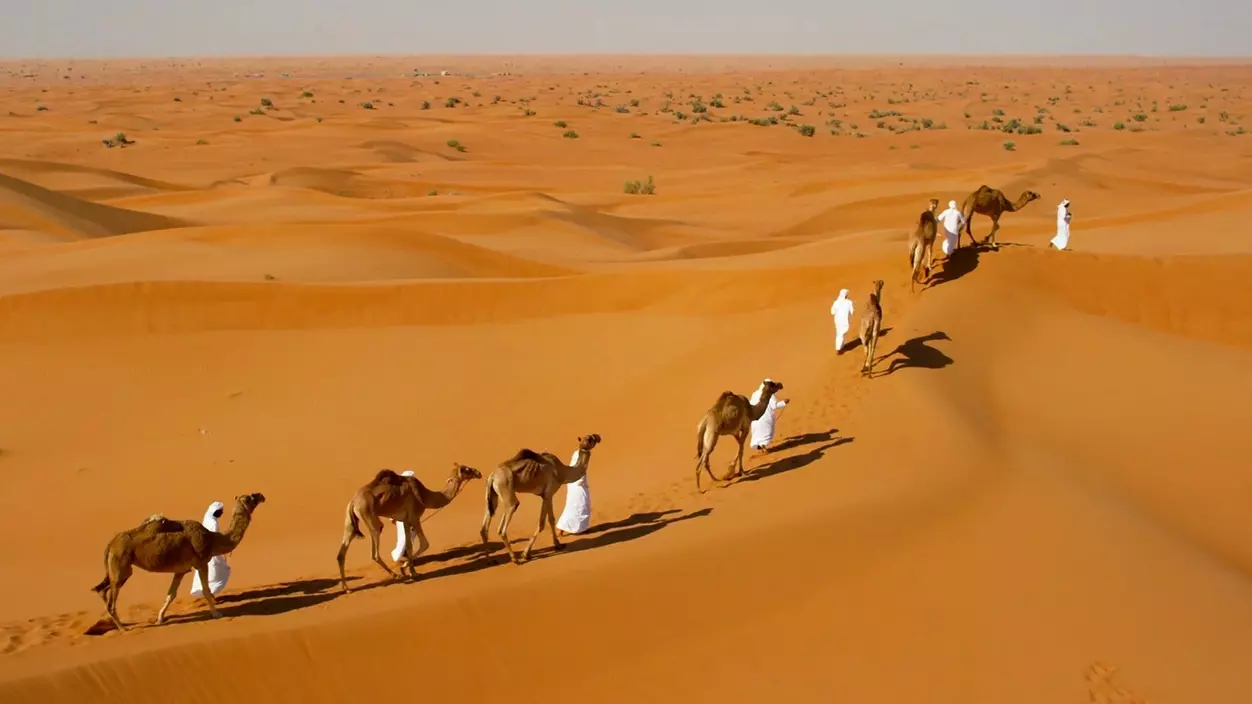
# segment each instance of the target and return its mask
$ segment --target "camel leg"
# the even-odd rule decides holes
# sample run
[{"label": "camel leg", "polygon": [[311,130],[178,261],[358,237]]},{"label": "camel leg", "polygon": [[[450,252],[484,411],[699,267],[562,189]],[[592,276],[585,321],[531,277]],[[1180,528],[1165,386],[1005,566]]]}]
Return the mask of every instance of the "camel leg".
[{"label": "camel leg", "polygon": [[348,522],[345,526],[344,533],[338,553],[337,557],[337,561],[341,578],[342,589],[345,594],[350,591],[346,580],[345,565],[346,556],[350,545],[355,536],[355,531],[352,523]]},{"label": "camel leg", "polygon": [[565,549],[565,545],[561,543],[558,538],[558,533],[556,525],[557,521],[554,511],[554,497],[550,497],[547,502],[548,520],[552,535],[553,541],[553,549],[557,551]]},{"label": "camel leg", "polygon": [[511,543],[507,533],[508,526],[512,517],[520,505],[515,495],[510,495],[502,513],[498,528],[498,534],[502,541],[511,561],[515,564],[520,564],[518,560],[517,556],[511,547]]},{"label": "camel leg", "polygon": [[200,578],[203,589],[203,596],[208,604],[210,612],[212,618],[217,619],[223,617],[217,607],[216,600],[209,587],[208,574],[208,564],[206,560],[205,564],[197,566],[196,570]]},{"label": "camel leg", "polygon": [[[419,519],[412,528],[408,528],[409,524],[405,523],[409,531],[407,564],[410,578],[416,581],[418,577],[415,566],[415,560],[429,548],[429,542],[422,529]],[[418,546],[414,550],[413,543],[414,536],[417,538]]]},{"label": "camel leg", "polygon": [[522,561],[529,561],[531,552],[534,543],[545,527],[547,522],[548,513],[545,500],[540,508],[537,528],[535,532],[527,543],[522,554]]},{"label": "camel leg", "polygon": [[738,477],[744,473],[744,468],[743,457],[745,449],[745,444],[748,438],[749,434],[748,430],[742,430],[735,433],[734,436],[738,444],[738,451],[736,460],[732,460],[733,476]]},{"label": "camel leg", "polygon": [[133,567],[128,566],[116,570],[117,574],[109,576],[110,582],[106,590],[100,594],[105,603],[106,612],[119,631],[127,630],[116,613],[116,604],[120,590],[133,573]]},{"label": "camel leg", "polygon": [[697,488],[700,493],[704,493],[701,483],[701,469],[707,472],[715,487],[719,480],[712,472],[709,464],[712,453],[717,443],[718,437],[715,433],[711,439],[706,435],[704,445],[704,449],[697,463],[696,470],[696,480]]},{"label": "camel leg", "polygon": [[990,243],[994,249],[998,249],[998,244],[995,239],[995,237],[999,227],[999,217],[992,217],[992,228],[987,237],[983,242],[984,245]]},{"label": "camel leg", "polygon": [[[161,625],[164,621],[165,616],[168,609],[172,602],[176,597],[177,592],[182,580],[188,572],[182,572],[173,575],[167,596],[156,618],[156,625]],[[202,575],[202,584],[207,595],[208,589],[207,575]]]},{"label": "camel leg", "polygon": [[872,376],[872,369],[874,364],[876,352],[876,345],[879,333],[879,326],[876,322],[871,332],[867,354],[868,373]]},{"label": "camel leg", "polygon": [[401,578],[381,559],[380,552],[380,545],[382,524],[377,516],[370,516],[368,520],[363,521],[368,529],[371,546],[371,558],[379,565],[394,579]]}]

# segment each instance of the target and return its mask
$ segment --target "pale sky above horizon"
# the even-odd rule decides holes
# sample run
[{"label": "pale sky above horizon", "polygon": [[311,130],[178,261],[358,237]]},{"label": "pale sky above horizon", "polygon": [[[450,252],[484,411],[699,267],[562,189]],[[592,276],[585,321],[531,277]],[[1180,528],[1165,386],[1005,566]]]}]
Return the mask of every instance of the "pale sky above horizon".
[{"label": "pale sky above horizon", "polygon": [[943,3],[930,0],[880,0],[849,5],[821,0],[722,0],[716,4],[676,0],[633,0],[607,3],[590,0],[447,0],[443,3],[394,0],[112,0],[104,4],[82,0],[14,0],[0,26],[0,58],[76,58],[304,54],[657,53],[986,54],[1132,54],[1240,57],[1252,56],[1252,12],[1246,0],[1191,0],[1174,5],[1166,0],[1053,0],[1049,2],[977,0]]}]

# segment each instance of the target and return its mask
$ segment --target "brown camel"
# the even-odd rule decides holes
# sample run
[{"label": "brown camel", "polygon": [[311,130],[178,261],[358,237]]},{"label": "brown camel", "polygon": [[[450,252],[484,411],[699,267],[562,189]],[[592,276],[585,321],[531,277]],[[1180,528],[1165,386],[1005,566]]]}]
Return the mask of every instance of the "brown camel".
[{"label": "brown camel", "polygon": [[[750,433],[751,423],[761,418],[774,394],[783,389],[783,384],[766,378],[763,382],[763,391],[756,405],[750,404],[748,398],[730,391],[724,391],[702,418],[698,426],[696,481],[698,490],[703,493],[701,482],[701,468],[705,471],[716,484],[743,473],[744,469],[743,461],[744,447]],[[712,472],[708,462],[721,435],[733,435],[738,443],[737,461],[732,458],[726,478],[718,479]]]},{"label": "brown camel", "polygon": [[[371,481],[356,491],[346,508],[343,536],[337,559],[344,594],[349,592],[345,571],[345,560],[351,541],[357,537],[365,537],[361,530],[362,522],[369,531],[372,559],[394,578],[398,576],[381,560],[379,549],[383,518],[389,518],[403,523],[405,528],[405,556],[397,566],[402,575],[406,572],[414,582],[418,579],[413,561],[430,546],[421,526],[421,517],[427,508],[438,509],[448,505],[457,495],[464,484],[473,479],[481,478],[480,472],[474,468],[455,463],[442,493],[428,490],[415,476],[402,476],[389,469],[381,469]],[[421,544],[414,553],[414,536]]]},{"label": "brown camel", "polygon": [[920,276],[923,266],[922,261],[925,256],[925,263],[924,268],[926,280],[930,279],[933,261],[933,246],[936,239],[938,226],[935,212],[939,203],[938,199],[932,198],[929,202],[929,209],[920,213],[915,230],[910,240],[910,258],[912,269],[912,276],[910,286],[911,293],[915,290],[913,285],[921,280]]},{"label": "brown camel", "polygon": [[213,618],[221,618],[215,599],[208,588],[208,563],[212,557],[230,553],[237,548],[250,524],[252,513],[266,499],[261,493],[235,496],[234,511],[230,525],[224,534],[208,530],[198,521],[169,519],[160,514],[152,515],[138,527],[116,534],[107,545],[105,555],[106,577],[92,589],[105,601],[107,613],[120,632],[126,630],[116,612],[117,599],[121,588],[132,575],[134,567],[157,573],[173,573],[172,581],[165,601],[156,618],[156,625],[161,625],[184,577],[194,569],[206,587],[203,592]]},{"label": "brown camel", "polygon": [[873,283],[873,290],[870,294],[860,321],[859,338],[866,352],[861,375],[871,375],[877,341],[880,333],[882,320],[881,293],[884,282],[876,279]]},{"label": "brown camel", "polygon": [[[484,553],[490,555],[487,535],[489,523],[499,504],[504,504],[497,532],[514,565],[529,559],[532,547],[545,525],[550,522],[554,551],[563,549],[556,532],[556,519],[553,508],[553,499],[560,486],[576,481],[586,475],[592,450],[602,440],[597,433],[578,437],[578,451],[573,465],[566,465],[556,456],[547,452],[539,453],[524,448],[500,465],[486,480],[486,508],[480,532]],[[507,530],[512,517],[520,505],[517,496],[520,492],[538,495],[542,501],[537,529],[526,546],[520,562],[512,549]]]},{"label": "brown camel", "polygon": [[969,237],[972,244],[978,245],[972,234],[972,216],[976,213],[990,217],[993,223],[991,231],[983,241],[983,244],[991,243],[994,248],[999,248],[994,236],[999,228],[999,219],[1004,213],[1019,211],[1032,201],[1040,198],[1040,194],[1028,190],[1023,192],[1015,202],[1010,202],[1000,190],[991,188],[985,184],[965,198],[962,208],[962,214],[965,220],[965,232]]}]

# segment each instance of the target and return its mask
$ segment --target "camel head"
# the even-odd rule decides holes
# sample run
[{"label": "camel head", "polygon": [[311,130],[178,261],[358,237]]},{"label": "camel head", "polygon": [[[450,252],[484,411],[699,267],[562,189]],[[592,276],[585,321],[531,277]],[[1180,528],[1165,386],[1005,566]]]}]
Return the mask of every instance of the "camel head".
[{"label": "camel head", "polygon": [[1030,190],[1026,190],[1022,195],[1021,201],[1023,205],[1032,201],[1040,199],[1042,197],[1038,193]]},{"label": "camel head", "polygon": [[762,385],[762,398],[765,398],[771,395],[776,394],[784,388],[783,384],[776,381],[771,380],[767,381],[764,381]]},{"label": "camel head", "polygon": [[259,493],[240,495],[235,497],[236,507],[237,512],[241,511],[246,515],[251,516],[256,507],[266,500],[263,494]]},{"label": "camel head", "polygon": [[589,435],[578,437],[578,446],[581,451],[589,451],[601,442],[601,437],[597,434],[591,434]]},{"label": "camel head", "polygon": [[932,212],[936,210],[939,204],[939,200],[935,198],[930,198],[928,206],[928,210]]},{"label": "camel head", "polygon": [[881,297],[881,291],[884,285],[884,280],[876,280],[872,283],[875,297]]},{"label": "camel head", "polygon": [[460,483],[464,483],[474,479],[481,479],[482,475],[477,469],[454,462],[454,471],[451,480]]}]

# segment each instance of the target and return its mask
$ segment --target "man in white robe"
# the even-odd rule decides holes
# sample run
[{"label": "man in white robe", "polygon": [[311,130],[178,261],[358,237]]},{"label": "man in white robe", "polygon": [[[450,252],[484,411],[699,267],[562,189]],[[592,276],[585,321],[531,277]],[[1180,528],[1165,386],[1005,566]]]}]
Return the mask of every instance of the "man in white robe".
[{"label": "man in white robe", "polygon": [[959,244],[960,231],[966,222],[962,213],[954,200],[949,202],[948,208],[937,216],[943,237],[941,249],[945,257],[949,257]]},{"label": "man in white robe", "polygon": [[1057,230],[1055,235],[1050,241],[1051,246],[1063,251],[1067,248],[1070,234],[1070,228],[1071,214],[1068,208],[1070,201],[1064,198],[1058,206],[1056,226]]},{"label": "man in white robe", "polygon": [[853,302],[848,297],[848,289],[842,289],[832,305],[830,313],[833,317],[836,330],[836,348],[837,354],[843,354],[844,338],[850,328],[850,320],[854,310]]},{"label": "man in white robe", "polygon": [[[772,440],[774,435],[775,425],[778,417],[781,413],[781,409],[787,406],[789,400],[780,399],[774,394],[768,402],[767,409],[759,419],[751,423],[750,447],[757,452],[768,452],[767,447]],[[759,402],[764,390],[764,384],[770,381],[767,377],[749,399],[750,403],[754,405]]]},{"label": "man in white robe", "polygon": [[[216,555],[209,560],[207,571],[210,593],[216,597],[225,587],[230,575],[230,569],[225,555]],[[205,528],[211,531],[219,532],[219,522],[224,510],[224,504],[220,502],[213,502],[209,507],[203,518],[202,523]],[[191,596],[203,596],[203,587],[198,571],[192,570],[193,579],[190,591]]]},{"label": "man in white robe", "polygon": [[[587,530],[590,525],[590,501],[587,475],[585,472],[582,477],[574,482],[565,485],[566,489],[566,497],[563,511],[557,522],[557,529],[564,534],[578,534]],[[568,465],[573,466],[578,462],[580,450],[575,450]]]},{"label": "man in white robe", "polygon": [[[406,554],[407,546],[407,534],[405,524],[400,521],[394,521],[397,528],[397,543],[391,554],[394,563],[398,563],[402,557]],[[408,470],[401,474],[403,477],[414,476],[414,471]]]}]

